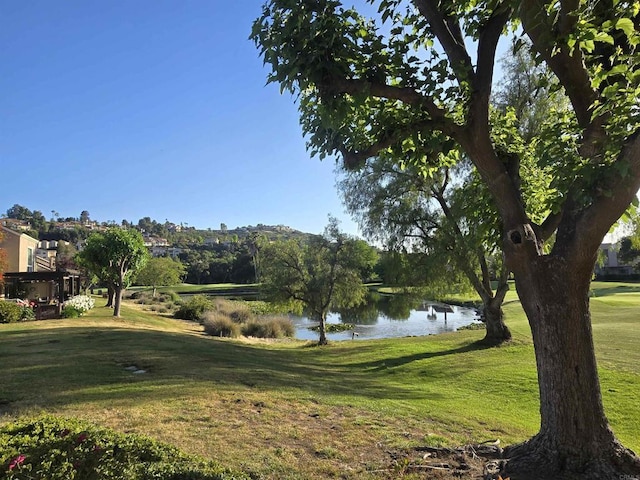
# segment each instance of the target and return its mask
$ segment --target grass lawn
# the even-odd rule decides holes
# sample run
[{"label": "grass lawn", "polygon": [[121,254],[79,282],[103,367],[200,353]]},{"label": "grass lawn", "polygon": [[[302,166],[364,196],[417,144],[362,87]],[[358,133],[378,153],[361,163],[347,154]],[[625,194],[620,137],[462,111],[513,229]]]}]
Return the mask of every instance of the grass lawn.
[{"label": "grass lawn", "polygon": [[[142,433],[263,478],[398,478],[402,467],[390,472],[393,452],[410,446],[471,443],[498,438],[505,444],[523,440],[536,432],[539,423],[535,364],[528,326],[514,292],[510,292],[505,309],[515,339],[510,345],[492,349],[477,349],[473,342],[483,337],[483,331],[466,331],[429,337],[336,342],[323,349],[298,341],[234,341],[205,337],[198,325],[154,315],[124,304],[122,319],[114,319],[107,308],[97,307],[84,318],[0,325],[0,355],[3,365],[3,381],[0,390],[0,424],[22,415],[48,413],[85,419],[120,431]],[[626,446],[640,452],[640,284],[593,284],[592,306],[594,330],[605,407],[614,430]],[[147,371],[139,375],[125,369],[131,365]]]},{"label": "grass lawn", "polygon": [[[164,286],[156,288],[158,292],[167,292],[171,291],[180,294],[223,294],[231,292],[232,293],[237,291],[244,292],[249,292],[257,294],[259,284],[249,284],[217,283],[215,284],[203,284],[199,285],[193,284],[182,284],[166,287]],[[151,291],[153,287],[143,286],[135,286],[127,289],[127,292],[144,291]]]}]

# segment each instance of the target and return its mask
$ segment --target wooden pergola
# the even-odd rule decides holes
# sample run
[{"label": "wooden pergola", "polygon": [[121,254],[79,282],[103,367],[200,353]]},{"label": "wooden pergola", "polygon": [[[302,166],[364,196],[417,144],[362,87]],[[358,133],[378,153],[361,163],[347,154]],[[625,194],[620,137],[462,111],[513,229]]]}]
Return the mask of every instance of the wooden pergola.
[{"label": "wooden pergola", "polygon": [[[42,297],[30,298],[24,298],[38,302],[38,307],[36,311],[37,318],[50,318],[59,316],[61,307],[65,300],[80,293],[80,279],[79,275],[65,271],[45,271],[43,272],[7,272],[3,273],[5,297],[17,296],[20,286],[27,284],[48,284],[44,291],[49,292],[44,296],[46,301],[39,301]],[[36,289],[41,292],[42,288]]]}]

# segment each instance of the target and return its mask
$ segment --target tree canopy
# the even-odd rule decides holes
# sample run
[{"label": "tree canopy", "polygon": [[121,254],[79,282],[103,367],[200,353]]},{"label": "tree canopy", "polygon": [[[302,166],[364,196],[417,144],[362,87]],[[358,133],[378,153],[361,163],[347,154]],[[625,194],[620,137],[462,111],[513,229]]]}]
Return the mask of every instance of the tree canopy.
[{"label": "tree canopy", "polygon": [[133,275],[147,262],[149,255],[141,234],[137,230],[114,227],[102,233],[95,233],[89,236],[84,247],[77,255],[78,263],[107,284],[114,294],[113,299],[114,316],[120,317],[120,309],[123,290],[128,286]]},{"label": "tree canopy", "polygon": [[[640,185],[640,60],[640,4],[636,1],[485,1],[371,0],[378,8],[370,18],[336,0],[272,0],[265,3],[261,17],[254,23],[252,34],[271,73],[268,78],[298,98],[302,125],[311,152],[321,157],[339,155],[347,168],[359,167],[370,157],[383,157],[393,164],[415,166],[428,177],[434,169],[457,163],[461,152],[470,160],[494,200],[506,264],[515,276],[518,293],[531,327],[537,360],[541,411],[540,432],[528,442],[509,449],[508,471],[551,478],[557,475],[606,478],[640,474],[640,459],[620,445],[609,427],[603,408],[593,344],[589,307],[589,286],[600,241],[634,199]],[[529,48],[538,62],[546,65],[568,101],[568,109],[549,109],[539,132],[528,139],[519,127],[524,120],[513,107],[497,115],[491,103],[498,43],[505,34],[516,37],[515,48]],[[537,198],[527,186],[539,178],[527,167],[529,158],[549,173],[549,195]],[[546,213],[538,217],[532,209],[544,201]]]},{"label": "tree canopy", "polygon": [[155,297],[157,287],[175,285],[180,283],[185,273],[185,269],[182,263],[169,257],[157,257],[155,258],[150,258],[142,268],[138,270],[135,276],[135,280],[139,284],[153,287],[153,296]]},{"label": "tree canopy", "polygon": [[363,284],[362,274],[370,264],[370,255],[365,252],[360,242],[339,231],[336,219],[332,218],[323,235],[312,237],[306,244],[296,240],[280,241],[265,245],[262,251],[261,269],[262,289],[267,298],[285,303],[292,302],[306,308],[313,320],[319,322],[319,344],[323,345],[327,343],[326,332],[326,323],[327,315],[332,308],[344,308],[358,305],[364,301],[367,291]]}]

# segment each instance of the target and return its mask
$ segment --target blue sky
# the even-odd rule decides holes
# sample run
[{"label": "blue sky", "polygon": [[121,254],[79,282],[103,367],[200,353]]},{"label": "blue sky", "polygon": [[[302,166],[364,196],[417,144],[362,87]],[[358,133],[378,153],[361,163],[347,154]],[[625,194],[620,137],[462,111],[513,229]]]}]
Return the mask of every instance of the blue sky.
[{"label": "blue sky", "polygon": [[311,158],[305,149],[295,104],[289,95],[281,95],[276,85],[265,85],[267,72],[249,36],[252,21],[259,16],[262,0],[41,0],[0,0],[0,213],[17,203],[50,217],[53,209],[65,218],[87,210],[95,221],[135,221],[146,215],[161,222],[167,220],[199,228],[267,224],[284,224],[306,232],[322,232],[329,213],[340,219],[343,230],[357,234],[357,226],[347,217],[335,188],[334,161]]}]

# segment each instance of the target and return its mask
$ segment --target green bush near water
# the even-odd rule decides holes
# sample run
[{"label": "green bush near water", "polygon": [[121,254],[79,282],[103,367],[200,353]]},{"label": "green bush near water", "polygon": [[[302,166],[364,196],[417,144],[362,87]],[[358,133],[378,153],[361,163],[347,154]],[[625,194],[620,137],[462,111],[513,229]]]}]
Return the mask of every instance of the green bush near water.
[{"label": "green bush near water", "polygon": [[295,333],[295,329],[289,318],[284,316],[275,317],[255,314],[252,309],[249,302],[218,299],[213,300],[203,295],[197,295],[184,302],[175,314],[176,318],[199,321],[204,327],[205,333],[214,336],[235,338],[241,335],[262,338],[273,338],[292,337]]},{"label": "green bush near water", "polygon": [[213,310],[214,306],[214,302],[204,295],[194,295],[194,296],[184,301],[174,315],[177,318],[187,320],[200,321],[203,315],[206,311]]},{"label": "green bush near water", "polygon": [[274,338],[293,337],[295,333],[295,329],[290,320],[286,317],[267,317],[253,319],[242,325],[242,333],[246,336],[262,338]]},{"label": "green bush near water", "polygon": [[204,312],[202,323],[206,334],[213,336],[235,338],[241,336],[241,330],[240,325],[235,322],[229,317],[217,312]]}]

